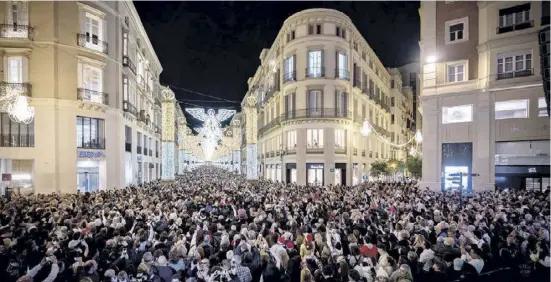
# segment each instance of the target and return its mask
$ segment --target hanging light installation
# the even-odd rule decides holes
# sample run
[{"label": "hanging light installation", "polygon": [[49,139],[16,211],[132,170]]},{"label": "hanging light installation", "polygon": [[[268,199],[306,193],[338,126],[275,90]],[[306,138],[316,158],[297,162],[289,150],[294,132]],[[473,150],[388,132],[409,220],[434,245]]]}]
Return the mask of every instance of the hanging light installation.
[{"label": "hanging light installation", "polygon": [[34,107],[29,106],[28,97],[19,95],[15,99],[8,107],[8,114],[11,120],[15,122],[21,123],[28,124],[32,122],[34,118]]},{"label": "hanging light installation", "polygon": [[367,120],[364,120],[363,123],[361,130],[361,134],[364,136],[369,136],[372,130],[372,127]]},{"label": "hanging light installation", "polygon": [[217,114],[212,108],[206,111],[202,108],[188,108],[185,110],[195,118],[203,122],[203,126],[196,129],[200,136],[204,136],[204,140],[202,141],[203,149],[203,153],[205,157],[205,160],[210,161],[217,146],[220,140],[224,136],[223,132],[221,128],[221,122],[229,118],[237,112],[234,110],[220,109]]}]

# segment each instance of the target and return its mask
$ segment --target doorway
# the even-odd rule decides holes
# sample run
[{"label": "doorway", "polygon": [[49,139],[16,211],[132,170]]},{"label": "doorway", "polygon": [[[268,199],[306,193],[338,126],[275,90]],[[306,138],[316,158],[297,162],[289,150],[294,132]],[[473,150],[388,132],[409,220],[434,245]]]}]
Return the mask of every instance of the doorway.
[{"label": "doorway", "polygon": [[323,164],[307,164],[307,183],[311,185],[318,186],[323,186],[324,184],[323,178],[324,174],[324,168]]},{"label": "doorway", "polygon": [[525,189],[528,191],[532,190],[537,191],[543,192],[549,185],[550,187],[550,178],[548,177],[526,177],[525,180]]},{"label": "doorway", "polygon": [[100,173],[99,165],[99,161],[79,161],[77,164],[77,190],[81,192],[95,192],[100,190],[100,178],[99,171]]}]

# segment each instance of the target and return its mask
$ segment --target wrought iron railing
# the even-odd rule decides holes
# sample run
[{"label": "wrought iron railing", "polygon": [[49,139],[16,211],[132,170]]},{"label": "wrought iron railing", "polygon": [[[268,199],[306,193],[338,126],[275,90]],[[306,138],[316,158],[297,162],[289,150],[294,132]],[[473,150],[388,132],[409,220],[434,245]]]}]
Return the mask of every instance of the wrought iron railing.
[{"label": "wrought iron railing", "polygon": [[336,147],[335,150],[335,154],[346,154],[346,148],[344,147]]},{"label": "wrought iron railing", "polygon": [[497,80],[510,79],[510,78],[523,77],[532,76],[534,72],[534,70],[532,69],[525,69],[527,70],[522,70],[510,72],[500,73],[497,74]]},{"label": "wrought iron railing", "polygon": [[321,145],[318,143],[314,143],[312,144],[307,144],[307,146],[306,151],[308,152],[319,153],[323,153],[324,149],[323,145]]},{"label": "wrought iron railing", "polygon": [[107,93],[97,91],[83,88],[78,88],[77,91],[77,99],[81,101],[91,102],[100,104],[109,105],[109,94]]},{"label": "wrought iron railing", "polygon": [[81,33],[77,34],[77,42],[78,46],[83,47],[107,54],[108,54],[108,46],[107,42],[100,40],[99,39],[96,35],[91,35],[87,33],[85,34],[79,34]]},{"label": "wrought iron railing", "polygon": [[259,129],[259,134],[263,134],[271,129],[276,126],[280,124],[281,120],[282,117],[280,116],[274,119]]},{"label": "wrought iron railing", "polygon": [[[105,139],[103,138],[90,139],[82,137],[81,139],[77,138],[77,148],[92,149],[105,149]],[[89,139],[87,140],[84,139]]]},{"label": "wrought iron railing", "polygon": [[34,147],[35,143],[34,142],[34,134],[1,134],[0,137],[0,147]]},{"label": "wrought iron railing", "polygon": [[293,148],[288,148],[285,150],[285,154],[296,154],[296,146]]},{"label": "wrought iron railing", "polygon": [[28,97],[32,97],[32,85],[29,83],[18,83],[0,82],[0,97],[3,96],[7,94],[11,94],[15,91],[16,92],[20,94],[18,95],[23,95]]},{"label": "wrought iron railing", "polygon": [[350,72],[346,69],[335,69],[335,78],[340,79],[349,80],[350,78]]},{"label": "wrought iron railing", "polygon": [[137,110],[135,106],[133,104],[126,100],[124,100],[123,103],[123,111],[126,112],[127,112],[137,117]]},{"label": "wrought iron railing", "polygon": [[306,77],[312,78],[316,78],[325,77],[325,68],[323,67],[308,67],[310,68],[306,68],[305,74],[306,72]]},{"label": "wrought iron railing", "polygon": [[9,24],[1,24],[0,27],[0,38],[11,38],[28,39],[33,40],[34,35],[34,31],[33,27],[27,25]]},{"label": "wrought iron railing", "polygon": [[286,83],[292,81],[296,81],[296,72],[294,71],[290,71],[292,72],[284,73],[283,78],[283,83]]},{"label": "wrought iron railing", "polygon": [[130,59],[128,56],[123,56],[123,66],[129,68],[132,72],[132,73],[136,74],[136,68],[134,64]]},{"label": "wrought iron railing", "polygon": [[351,114],[349,111],[341,109],[329,108],[317,108],[315,109],[303,109],[290,111],[286,113],[282,116],[282,121],[297,119],[304,118],[350,118]]}]

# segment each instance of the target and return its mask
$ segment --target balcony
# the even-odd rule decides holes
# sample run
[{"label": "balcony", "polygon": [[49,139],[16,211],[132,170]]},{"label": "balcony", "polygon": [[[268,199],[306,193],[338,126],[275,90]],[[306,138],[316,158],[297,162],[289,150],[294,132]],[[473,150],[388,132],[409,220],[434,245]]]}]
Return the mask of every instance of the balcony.
[{"label": "balcony", "polygon": [[350,78],[350,72],[348,70],[344,69],[335,69],[335,78],[338,79],[349,80]]},{"label": "balcony", "polygon": [[123,111],[131,114],[136,117],[137,117],[137,110],[135,106],[131,103],[128,101],[124,100],[123,103]]},{"label": "balcony", "polygon": [[99,40],[99,38],[95,35],[89,36],[91,35],[87,33],[85,34],[77,34],[77,42],[78,46],[93,50],[99,52],[103,53],[107,55],[108,53],[108,45],[106,42]]},{"label": "balcony", "polygon": [[306,109],[296,110],[290,111],[284,114],[282,118],[282,121],[305,118],[351,118],[351,112],[342,109],[328,108],[322,108],[320,109]]},{"label": "balcony", "polygon": [[358,152],[358,149],[357,148],[353,148],[353,152],[352,152],[354,156],[357,156]]},{"label": "balcony", "polygon": [[93,90],[81,88],[77,88],[77,100],[87,102],[97,103],[98,104],[109,105],[109,95],[106,93],[101,92]]},{"label": "balcony", "polygon": [[142,148],[139,144],[137,147],[137,154],[141,154],[142,152]]},{"label": "balcony", "polygon": [[534,21],[532,20],[528,21],[527,21],[511,25],[507,26],[503,26],[499,27],[496,28],[496,32],[497,34],[501,34],[513,31],[521,30],[533,27],[534,25]]},{"label": "balcony", "polygon": [[123,54],[123,58],[122,63],[123,67],[125,67],[129,68],[134,75],[136,74],[136,68],[134,64],[130,59],[128,56],[124,56]]},{"label": "balcony", "polygon": [[260,128],[259,133],[259,135],[261,135],[265,133],[276,126],[280,124],[281,120],[281,117],[277,117],[264,126]]},{"label": "balcony", "polygon": [[306,68],[305,73],[307,78],[320,78],[325,77],[325,68],[323,67],[309,67],[311,68]]},{"label": "balcony", "polygon": [[369,158],[373,158],[373,152],[371,151],[369,151],[369,156],[368,154]]},{"label": "balcony", "polygon": [[105,149],[105,139],[103,138],[92,139],[86,138],[86,141],[84,137],[80,139],[77,139],[77,148],[84,149]]},{"label": "balcony", "polygon": [[296,145],[292,148],[287,148],[285,152],[285,154],[296,154]]},{"label": "balcony", "polygon": [[269,155],[271,158],[275,157],[275,152],[273,151],[269,153]]},{"label": "balcony", "polygon": [[31,27],[27,25],[9,24],[1,24],[0,27],[0,38],[17,39],[26,39],[33,40],[34,34],[34,29]]},{"label": "balcony", "polygon": [[125,143],[125,151],[127,152],[131,152],[131,145],[133,144],[126,142]]},{"label": "balcony", "polygon": [[335,148],[335,154],[346,154],[346,149],[345,147],[337,146]]},{"label": "balcony", "polygon": [[510,72],[500,73],[497,74],[497,80],[512,79],[510,78],[526,77],[531,76],[534,74],[534,70],[532,69],[528,69],[526,70],[522,70]]},{"label": "balcony", "polygon": [[307,144],[307,150],[306,148],[307,153],[322,153],[324,152],[324,148],[318,144]]},{"label": "balcony", "polygon": [[0,137],[0,147],[34,147],[34,134],[1,134]]},{"label": "balcony", "polygon": [[14,91],[19,93],[19,95],[27,96],[28,97],[32,97],[32,85],[29,83],[18,83],[0,82],[0,97],[1,97],[7,94],[12,94],[13,92]]},{"label": "balcony", "polygon": [[138,121],[142,122],[147,125],[149,125],[149,115],[147,115],[145,110],[140,110],[137,117]]},{"label": "balcony", "polygon": [[283,76],[283,83],[286,83],[292,81],[296,81],[296,72],[294,71],[290,71],[292,72],[285,73]]}]

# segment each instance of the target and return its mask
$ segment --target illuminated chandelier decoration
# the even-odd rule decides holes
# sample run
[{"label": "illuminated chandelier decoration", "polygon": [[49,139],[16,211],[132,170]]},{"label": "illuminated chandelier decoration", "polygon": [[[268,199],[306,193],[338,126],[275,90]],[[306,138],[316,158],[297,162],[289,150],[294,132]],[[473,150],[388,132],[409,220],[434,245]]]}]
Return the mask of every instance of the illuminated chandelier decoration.
[{"label": "illuminated chandelier decoration", "polygon": [[203,153],[206,161],[211,161],[213,154],[217,147],[219,142],[224,135],[220,123],[225,120],[229,118],[237,112],[235,110],[221,109],[216,113],[212,108],[206,111],[202,108],[187,108],[186,111],[195,118],[203,122],[203,126],[195,129],[199,134],[199,136],[203,138],[202,142]]},{"label": "illuminated chandelier decoration", "polygon": [[5,91],[1,91],[5,94],[0,97],[1,110],[7,112],[11,120],[18,123],[30,124],[33,121],[35,112],[33,107],[29,105],[29,98],[22,93],[23,91],[18,87],[14,87],[8,84],[3,87]]},{"label": "illuminated chandelier decoration", "polygon": [[383,135],[376,131],[368,120],[364,120],[360,131],[362,135],[367,137],[373,132],[385,143],[393,147],[403,148],[412,143],[415,142],[415,147],[411,147],[409,153],[410,155],[415,156],[419,153],[417,149],[419,144],[423,142],[423,136],[420,130],[416,131],[415,135],[406,142],[401,144],[388,141]]}]

